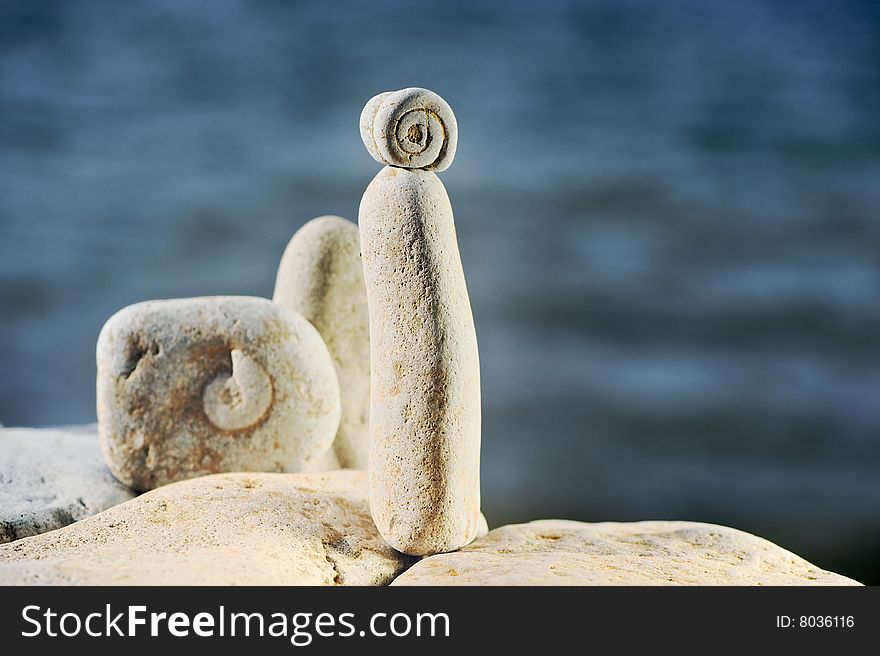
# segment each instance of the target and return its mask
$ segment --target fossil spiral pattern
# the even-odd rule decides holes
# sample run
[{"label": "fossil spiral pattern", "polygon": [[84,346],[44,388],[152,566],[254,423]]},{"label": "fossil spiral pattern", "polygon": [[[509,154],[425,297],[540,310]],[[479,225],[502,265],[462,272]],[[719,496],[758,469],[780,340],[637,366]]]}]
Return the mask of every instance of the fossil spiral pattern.
[{"label": "fossil spiral pattern", "polygon": [[113,474],[124,484],[141,491],[196,476],[229,471],[265,471],[296,472],[312,468],[330,451],[339,423],[341,407],[338,381],[330,353],[316,329],[301,315],[264,299],[244,297],[207,297],[144,302],[125,308],[112,317],[103,328],[97,344],[97,385],[99,434],[104,455]]},{"label": "fossil spiral pattern", "polygon": [[272,381],[265,369],[254,359],[241,350],[233,349],[230,354],[232,363],[232,371],[219,374],[208,383],[203,393],[203,405],[207,418],[217,427],[224,430],[240,430],[255,424],[266,415],[272,402]]},{"label": "fossil spiral pattern", "polygon": [[397,167],[435,171],[443,171],[451,165],[457,148],[458,133],[456,119],[449,105],[437,93],[421,88],[408,88],[398,91],[381,93],[369,100],[361,114],[360,123],[361,136],[367,149],[373,158],[383,164]]}]

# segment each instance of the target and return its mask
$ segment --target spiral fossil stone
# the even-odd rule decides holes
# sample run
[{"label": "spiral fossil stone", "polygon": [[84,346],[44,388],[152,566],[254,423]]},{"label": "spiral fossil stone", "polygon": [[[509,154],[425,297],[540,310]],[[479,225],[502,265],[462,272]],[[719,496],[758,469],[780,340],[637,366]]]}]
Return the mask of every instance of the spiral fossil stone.
[{"label": "spiral fossil stone", "polygon": [[409,88],[397,91],[381,93],[369,100],[361,114],[360,123],[361,136],[368,151],[374,159],[383,164],[404,168],[443,171],[451,165],[457,148],[458,134],[456,119],[449,105],[437,93],[421,88]]},{"label": "spiral fossil stone", "polygon": [[340,417],[339,388],[331,356],[316,329],[299,314],[257,297],[206,297],[140,303],[121,310],[104,325],[97,345],[97,406],[101,444],[112,473],[122,482],[140,491],[195,476],[228,471],[264,471],[295,472],[305,470],[330,450]]}]

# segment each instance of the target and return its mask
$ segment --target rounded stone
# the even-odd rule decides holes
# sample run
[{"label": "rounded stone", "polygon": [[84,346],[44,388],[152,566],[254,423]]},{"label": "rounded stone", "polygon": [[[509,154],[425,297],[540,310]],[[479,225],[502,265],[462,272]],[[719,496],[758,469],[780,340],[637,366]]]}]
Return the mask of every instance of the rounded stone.
[{"label": "rounded stone", "polygon": [[488,534],[489,530],[488,524],[486,519],[482,512],[480,513],[478,519],[478,523],[476,532],[475,537],[478,538],[482,537]]},{"label": "rounded stone", "polygon": [[370,384],[370,341],[366,294],[360,254],[358,227],[352,222],[337,216],[322,216],[308,222],[294,235],[283,254],[277,275],[273,301],[302,315],[314,325],[323,338],[333,359],[339,383],[341,399],[341,417],[333,448],[336,467],[366,469],[368,464]]},{"label": "rounded stone", "polygon": [[562,520],[543,520],[497,528],[455,553],[436,555],[422,560],[394,581],[393,585],[541,585],[860,585],[856,581],[822,569],[765,539],[725,526],[683,521],[607,522],[594,524]]},{"label": "rounded stone", "polygon": [[479,472],[480,438],[480,373],[476,334],[456,238],[451,205],[440,180],[433,172],[386,167],[370,183],[361,201],[359,221],[371,336],[370,504],[378,530],[392,546],[405,553],[421,555],[454,550],[470,542],[477,535],[480,507]]},{"label": "rounded stone", "polygon": [[0,546],[0,585],[386,585],[413,561],[384,544],[369,515],[365,473],[357,471],[338,471],[318,474],[230,473],[202,477],[162,487],[63,529]]},{"label": "rounded stone", "polygon": [[448,103],[435,93],[426,89],[413,87],[379,94],[368,101],[363,110],[360,119],[360,130],[362,139],[370,155],[382,164],[405,168],[443,171],[451,165],[457,148],[458,134],[456,119]]},{"label": "rounded stone", "polygon": [[230,471],[261,471],[294,472],[306,469],[330,449],[340,418],[339,388],[332,359],[318,331],[304,318],[265,299],[246,297],[204,297],[146,302],[127,307],[110,318],[102,330],[97,345],[97,408],[101,446],[110,469],[121,482],[141,491],[199,475]]},{"label": "rounded stone", "polygon": [[0,428],[0,544],[57,529],[131,499],[135,496],[134,492],[117,481],[108,469],[100,449],[96,425],[71,428],[36,429],[28,428]]}]

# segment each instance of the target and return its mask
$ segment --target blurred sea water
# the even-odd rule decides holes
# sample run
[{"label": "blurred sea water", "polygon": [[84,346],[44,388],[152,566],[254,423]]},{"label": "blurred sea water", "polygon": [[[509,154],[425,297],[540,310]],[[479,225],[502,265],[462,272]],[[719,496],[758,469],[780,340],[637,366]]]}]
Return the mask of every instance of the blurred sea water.
[{"label": "blurred sea water", "polygon": [[490,525],[551,516],[591,521],[663,518],[719,522],[760,534],[818,563],[867,582],[880,583],[880,12],[877,2],[652,2],[631,0],[485,3],[460,1],[431,6],[400,2],[30,2],[0,1],[0,422],[8,426],[94,422],[94,345],[102,323],[119,308],[146,299],[218,294],[271,295],[277,263],[291,234],[311,217],[332,212],[355,220],[360,196],[378,167],[361,145],[356,123],[364,102],[377,92],[415,85],[432,88],[451,102],[460,126],[459,155],[442,178],[452,199],[480,342],[483,385],[483,499]]}]

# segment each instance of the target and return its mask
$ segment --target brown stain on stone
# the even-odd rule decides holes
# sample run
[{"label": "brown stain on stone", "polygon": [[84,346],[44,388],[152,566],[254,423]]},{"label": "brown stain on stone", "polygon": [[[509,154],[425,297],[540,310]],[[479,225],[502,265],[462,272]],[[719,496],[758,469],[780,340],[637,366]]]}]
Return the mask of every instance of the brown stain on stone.
[{"label": "brown stain on stone", "polygon": [[409,127],[407,134],[407,139],[411,142],[415,144],[420,144],[423,138],[423,133],[422,128],[419,124],[414,124]]}]

